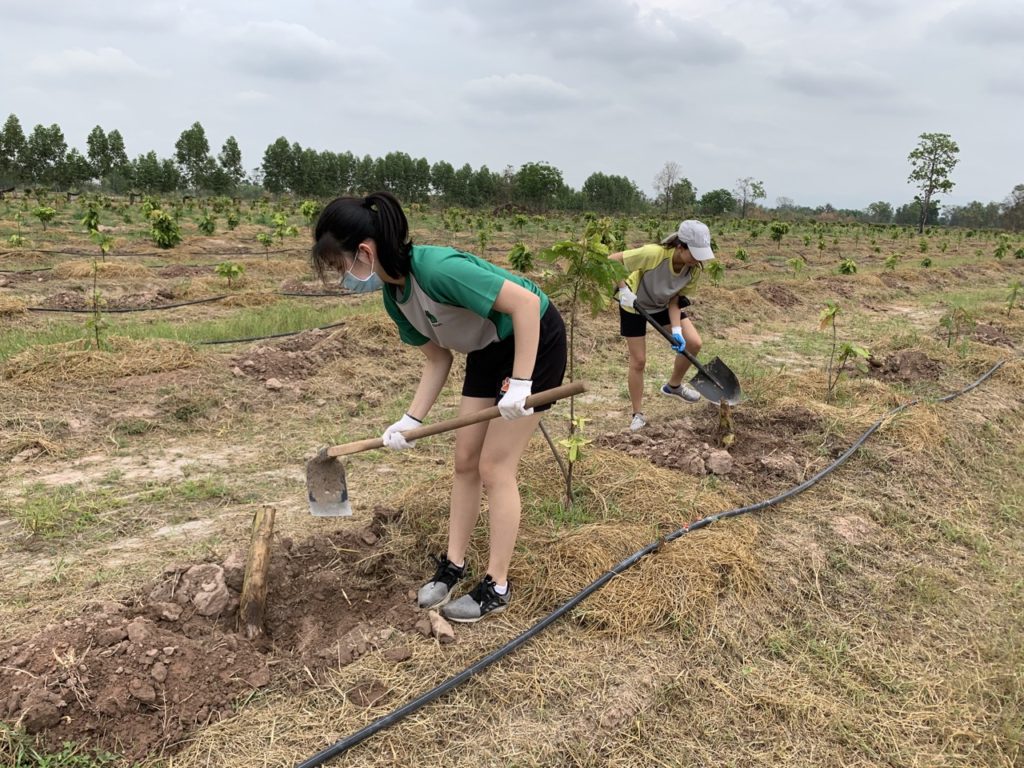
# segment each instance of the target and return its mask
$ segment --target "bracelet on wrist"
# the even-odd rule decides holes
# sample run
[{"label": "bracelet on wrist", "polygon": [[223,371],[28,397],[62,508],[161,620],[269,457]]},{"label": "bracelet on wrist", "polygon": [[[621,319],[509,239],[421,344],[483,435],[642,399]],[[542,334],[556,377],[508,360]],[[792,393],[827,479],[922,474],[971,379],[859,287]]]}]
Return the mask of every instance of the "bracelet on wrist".
[{"label": "bracelet on wrist", "polygon": [[422,420],[417,418],[406,412],[405,415],[409,418],[417,422],[418,423],[422,424]]}]

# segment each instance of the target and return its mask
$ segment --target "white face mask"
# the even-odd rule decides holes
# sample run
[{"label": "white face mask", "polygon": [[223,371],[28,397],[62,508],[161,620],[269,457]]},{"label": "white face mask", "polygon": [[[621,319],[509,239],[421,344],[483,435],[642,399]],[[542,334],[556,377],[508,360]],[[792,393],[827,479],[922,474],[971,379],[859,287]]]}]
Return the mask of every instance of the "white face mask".
[{"label": "white face mask", "polygon": [[[355,293],[364,293],[378,290],[382,287],[383,282],[373,269],[373,265],[371,260],[369,272],[365,278],[360,278],[352,273],[351,269],[347,270],[341,282],[342,285],[345,289]],[[356,263],[354,259],[353,267]]]}]

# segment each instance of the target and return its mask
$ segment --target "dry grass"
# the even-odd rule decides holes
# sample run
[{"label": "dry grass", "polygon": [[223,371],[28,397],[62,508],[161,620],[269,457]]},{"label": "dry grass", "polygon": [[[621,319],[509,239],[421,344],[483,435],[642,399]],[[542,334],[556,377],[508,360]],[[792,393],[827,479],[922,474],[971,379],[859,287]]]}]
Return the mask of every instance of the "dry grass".
[{"label": "dry grass", "polygon": [[[641,561],[505,660],[333,762],[353,766],[456,764],[479,766],[898,766],[902,768],[1010,768],[1024,762],[1024,678],[1020,673],[1024,604],[1019,577],[1024,566],[1021,396],[1024,362],[1015,358],[975,392],[945,405],[926,401],[888,421],[842,469],[779,508],[689,533]],[[757,478],[747,483],[656,468],[646,460],[590,445],[576,470],[577,504],[562,508],[563,479],[544,440],[536,438],[519,469],[525,511],[511,577],[516,589],[513,611],[458,632],[455,645],[397,632],[384,645],[406,644],[412,657],[397,665],[374,651],[320,678],[276,679],[228,720],[205,727],[176,756],[152,761],[161,767],[293,765],[447,679],[525,630],[618,562],[682,523],[766,496]],[[227,406],[187,424],[159,422],[213,446],[252,449],[259,470],[274,473],[263,494],[283,500],[280,535],[321,535],[327,523],[307,521],[297,475],[295,444],[342,429],[373,435],[414,389],[423,360],[417,351],[398,347],[395,326],[371,301],[346,320],[343,353],[302,384],[302,394],[273,394],[229,374],[232,351],[217,359],[221,376],[155,377],[131,392],[149,407],[167,390],[193,404],[217,392]],[[74,405],[79,379],[101,382],[90,399],[94,423],[63,447],[60,428],[22,418],[4,422],[0,459],[34,447],[43,454],[23,479],[47,469],[46,453],[71,454],[84,444],[107,445],[117,393],[98,394],[124,369],[174,351],[138,345],[102,355],[75,344],[25,353],[0,372],[2,408],[13,414]],[[842,377],[833,403],[825,403],[822,368],[768,370],[752,356],[742,414],[751,426],[800,423],[803,431],[777,438],[806,448],[812,466],[823,466],[887,410],[916,396],[913,389],[868,377]],[[402,508],[403,518],[389,526],[383,547],[401,573],[419,572],[445,542],[452,469],[449,440],[437,438],[398,458],[384,454],[355,457],[363,503]],[[605,316],[580,322],[581,375],[597,382],[581,409],[595,434],[615,428],[625,406],[621,345],[613,346],[614,319]],[[78,614],[91,599],[122,599],[146,578],[147,564],[92,587],[94,574],[76,571],[74,584],[20,582],[4,609],[12,624]],[[923,310],[910,317],[922,339],[915,345],[944,367],[938,382],[919,382],[929,395],[968,383],[1011,351],[976,343],[949,352],[933,334],[936,318]],[[705,285],[698,295],[708,328],[762,320],[781,332],[815,319],[786,314],[755,290]],[[847,300],[896,294],[867,271],[855,278],[779,281],[806,303],[839,293],[880,351],[891,348],[890,332]],[[245,510],[233,505],[208,539],[147,547],[151,563],[204,557],[238,543]],[[266,289],[265,276],[298,274],[301,260],[245,260],[253,291]],[[895,278],[922,293],[952,279],[946,270],[913,269],[908,255]],[[459,360],[432,418],[448,416],[458,397]],[[384,689],[386,698],[369,707],[358,706],[353,691],[370,681]],[[475,566],[486,558],[486,509],[468,555]],[[144,459],[164,434],[120,444]],[[1024,311],[998,323],[1016,340],[1024,327]],[[564,436],[564,409],[545,419],[555,439]],[[88,552],[98,573],[109,567],[109,552]],[[834,269],[833,260],[812,254],[809,269]],[[200,295],[222,292],[223,280],[211,276]],[[167,366],[190,365],[187,348]],[[22,589],[34,605],[15,608]],[[899,302],[918,307],[912,294],[899,293]],[[783,272],[764,270],[766,284]]]},{"label": "dry grass", "polygon": [[20,300],[0,296],[0,317],[12,317],[26,313],[27,304]]},{"label": "dry grass", "polygon": [[53,275],[60,279],[79,279],[92,277],[95,271],[98,278],[144,278],[150,276],[151,272],[145,265],[115,261],[104,262],[98,261],[80,261],[74,260],[57,264],[53,269]]},{"label": "dry grass", "polygon": [[197,353],[186,344],[165,340],[136,340],[124,337],[113,336],[106,340],[106,347],[97,350],[90,339],[31,348],[9,359],[0,370],[0,377],[27,388],[44,388],[53,382],[70,382],[82,380],[108,380],[122,377],[161,372],[189,367],[197,361]]},{"label": "dry grass", "polygon": [[250,307],[263,306],[281,301],[281,297],[272,293],[251,291],[230,295],[221,303],[229,307]]}]

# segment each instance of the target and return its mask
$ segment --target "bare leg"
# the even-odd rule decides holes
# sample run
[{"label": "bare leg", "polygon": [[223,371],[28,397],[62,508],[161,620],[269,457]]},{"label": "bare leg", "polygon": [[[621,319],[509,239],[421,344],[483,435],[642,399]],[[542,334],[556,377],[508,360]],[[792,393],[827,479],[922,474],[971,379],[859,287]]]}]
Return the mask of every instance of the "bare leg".
[{"label": "bare leg", "polygon": [[646,337],[626,337],[629,360],[627,382],[633,413],[641,413],[644,390],[644,372],[646,361]]},{"label": "bare leg", "polygon": [[490,530],[490,554],[487,572],[497,584],[505,584],[519,528],[521,513],[521,502],[517,478],[519,460],[540,420],[540,413],[510,421],[498,418],[489,423],[480,456],[479,471],[488,499]]},{"label": "bare leg", "polygon": [[[455,450],[455,467],[449,519],[449,538],[447,556],[451,562],[464,564],[467,547],[479,515],[482,495],[482,482],[479,468],[481,451],[488,428],[488,422],[464,427],[456,431]],[[459,415],[474,413],[494,405],[493,398],[475,398],[463,397],[460,402]]]}]

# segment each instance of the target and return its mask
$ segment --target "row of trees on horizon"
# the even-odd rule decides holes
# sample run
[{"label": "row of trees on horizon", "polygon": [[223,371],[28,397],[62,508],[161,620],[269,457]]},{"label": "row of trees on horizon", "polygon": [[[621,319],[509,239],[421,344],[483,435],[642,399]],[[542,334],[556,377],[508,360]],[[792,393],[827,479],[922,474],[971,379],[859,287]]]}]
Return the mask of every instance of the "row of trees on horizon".
[{"label": "row of trees on horizon", "polygon": [[531,211],[562,210],[633,214],[658,210],[689,215],[829,219],[905,225],[945,224],[976,228],[1024,229],[1024,184],[1017,185],[1003,201],[941,207],[933,195],[953,188],[949,178],[959,148],[945,134],[922,134],[920,145],[909,155],[913,170],[910,178],[922,193],[899,207],[880,200],[860,210],[799,206],[786,198],[777,198],[774,209],[758,202],[766,199],[764,183],[751,177],[737,179],[733,187],[710,190],[700,195],[677,163],[669,160],[654,178],[655,198],[650,198],[628,177],[594,172],[577,191],[565,183],[561,170],[546,162],[532,162],[498,171],[466,165],[457,168],[447,161],[431,162],[394,151],[382,157],[310,149],[280,137],[266,148],[260,166],[246,174],[237,140],[229,135],[215,157],[200,121],[181,132],[172,157],[161,158],[152,150],[129,160],[121,132],[95,126],[86,138],[86,153],[68,145],[61,127],[37,125],[26,135],[17,116],[11,113],[0,131],[0,190],[22,185],[76,191],[91,187],[120,194],[132,191],[149,194],[192,193],[251,196],[265,192],[326,199],[340,193],[389,189],[405,202],[437,202],[471,208],[515,205]]}]

